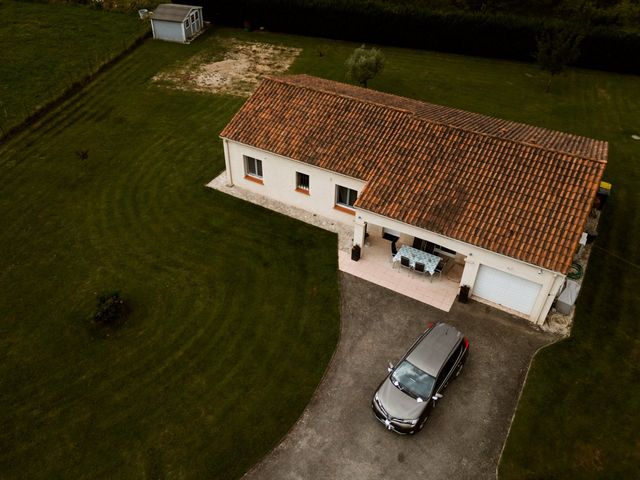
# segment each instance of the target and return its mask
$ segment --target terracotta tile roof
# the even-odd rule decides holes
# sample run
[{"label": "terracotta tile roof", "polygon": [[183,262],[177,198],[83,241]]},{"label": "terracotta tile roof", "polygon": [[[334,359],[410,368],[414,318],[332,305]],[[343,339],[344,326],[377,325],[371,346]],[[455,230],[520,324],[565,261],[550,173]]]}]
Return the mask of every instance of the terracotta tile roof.
[{"label": "terracotta tile roof", "polygon": [[356,202],[357,207],[564,274],[568,269],[606,164],[607,143],[582,137],[502,120],[307,76],[267,77],[222,132],[223,137],[368,182]]}]

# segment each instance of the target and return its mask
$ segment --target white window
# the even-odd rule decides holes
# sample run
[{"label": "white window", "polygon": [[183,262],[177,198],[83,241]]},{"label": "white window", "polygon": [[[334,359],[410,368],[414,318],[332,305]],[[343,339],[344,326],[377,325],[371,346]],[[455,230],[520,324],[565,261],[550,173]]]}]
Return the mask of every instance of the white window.
[{"label": "white window", "polygon": [[189,19],[187,19],[184,21],[184,25],[185,29],[188,29],[190,24],[189,21]]},{"label": "white window", "polygon": [[336,204],[342,206],[352,208],[357,198],[357,191],[349,188],[338,185],[336,185]]},{"label": "white window", "polygon": [[297,189],[302,190],[309,191],[309,175],[303,173],[297,172],[296,173],[296,185]]},{"label": "white window", "polygon": [[245,166],[245,173],[246,175],[258,178],[262,178],[263,176],[262,161],[248,156],[244,156]]}]

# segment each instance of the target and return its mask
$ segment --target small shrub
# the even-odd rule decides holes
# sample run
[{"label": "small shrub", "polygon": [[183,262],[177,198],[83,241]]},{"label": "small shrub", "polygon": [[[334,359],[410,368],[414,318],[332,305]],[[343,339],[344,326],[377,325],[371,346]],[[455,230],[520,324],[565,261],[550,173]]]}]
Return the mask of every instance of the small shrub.
[{"label": "small shrub", "polygon": [[98,298],[96,310],[93,317],[94,320],[97,324],[105,326],[119,326],[125,321],[130,311],[129,304],[121,297],[118,291],[114,292],[101,294]]},{"label": "small shrub", "polygon": [[355,49],[351,56],[347,60],[345,64],[347,68],[347,74],[348,78],[357,82],[366,88],[368,81],[372,79],[383,69],[385,62],[384,56],[380,50],[373,48],[367,50],[364,44],[360,47]]}]

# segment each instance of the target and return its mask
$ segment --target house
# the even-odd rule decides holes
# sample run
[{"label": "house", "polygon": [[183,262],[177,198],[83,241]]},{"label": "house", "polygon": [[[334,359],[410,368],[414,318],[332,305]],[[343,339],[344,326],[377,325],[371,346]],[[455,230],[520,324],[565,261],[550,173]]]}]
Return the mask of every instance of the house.
[{"label": "house", "polygon": [[187,42],[199,33],[203,27],[202,7],[176,4],[160,4],[150,16],[153,35],[154,38],[163,40],[183,43]]},{"label": "house", "polygon": [[236,186],[353,226],[353,244],[364,246],[367,228],[377,226],[387,235],[413,237],[415,246],[436,248],[464,265],[459,285],[469,286],[471,295],[541,324],[564,283],[606,165],[609,145],[605,142],[431,104],[304,75],[267,77],[219,135],[223,140],[228,185]]}]

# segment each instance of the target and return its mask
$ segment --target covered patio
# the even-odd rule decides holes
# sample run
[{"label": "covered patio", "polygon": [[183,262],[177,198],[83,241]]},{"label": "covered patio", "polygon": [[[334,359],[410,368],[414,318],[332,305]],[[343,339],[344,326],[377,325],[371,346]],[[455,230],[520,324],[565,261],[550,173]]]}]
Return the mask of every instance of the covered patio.
[{"label": "covered patio", "polygon": [[[352,261],[350,251],[339,250],[339,266],[340,270],[442,310],[449,312],[458,293],[464,265],[456,260],[455,254],[447,256],[446,252],[435,250],[432,254],[443,259],[444,267],[441,272],[435,272],[432,276],[428,271],[424,273],[415,270],[415,262],[410,262],[409,268],[402,267],[399,260],[400,253],[394,258],[392,247],[392,235],[383,231],[382,227],[375,225],[368,225],[366,238],[364,244],[360,261]],[[404,253],[403,246],[411,251],[415,243],[414,237],[401,233],[397,235],[396,250]]]}]

